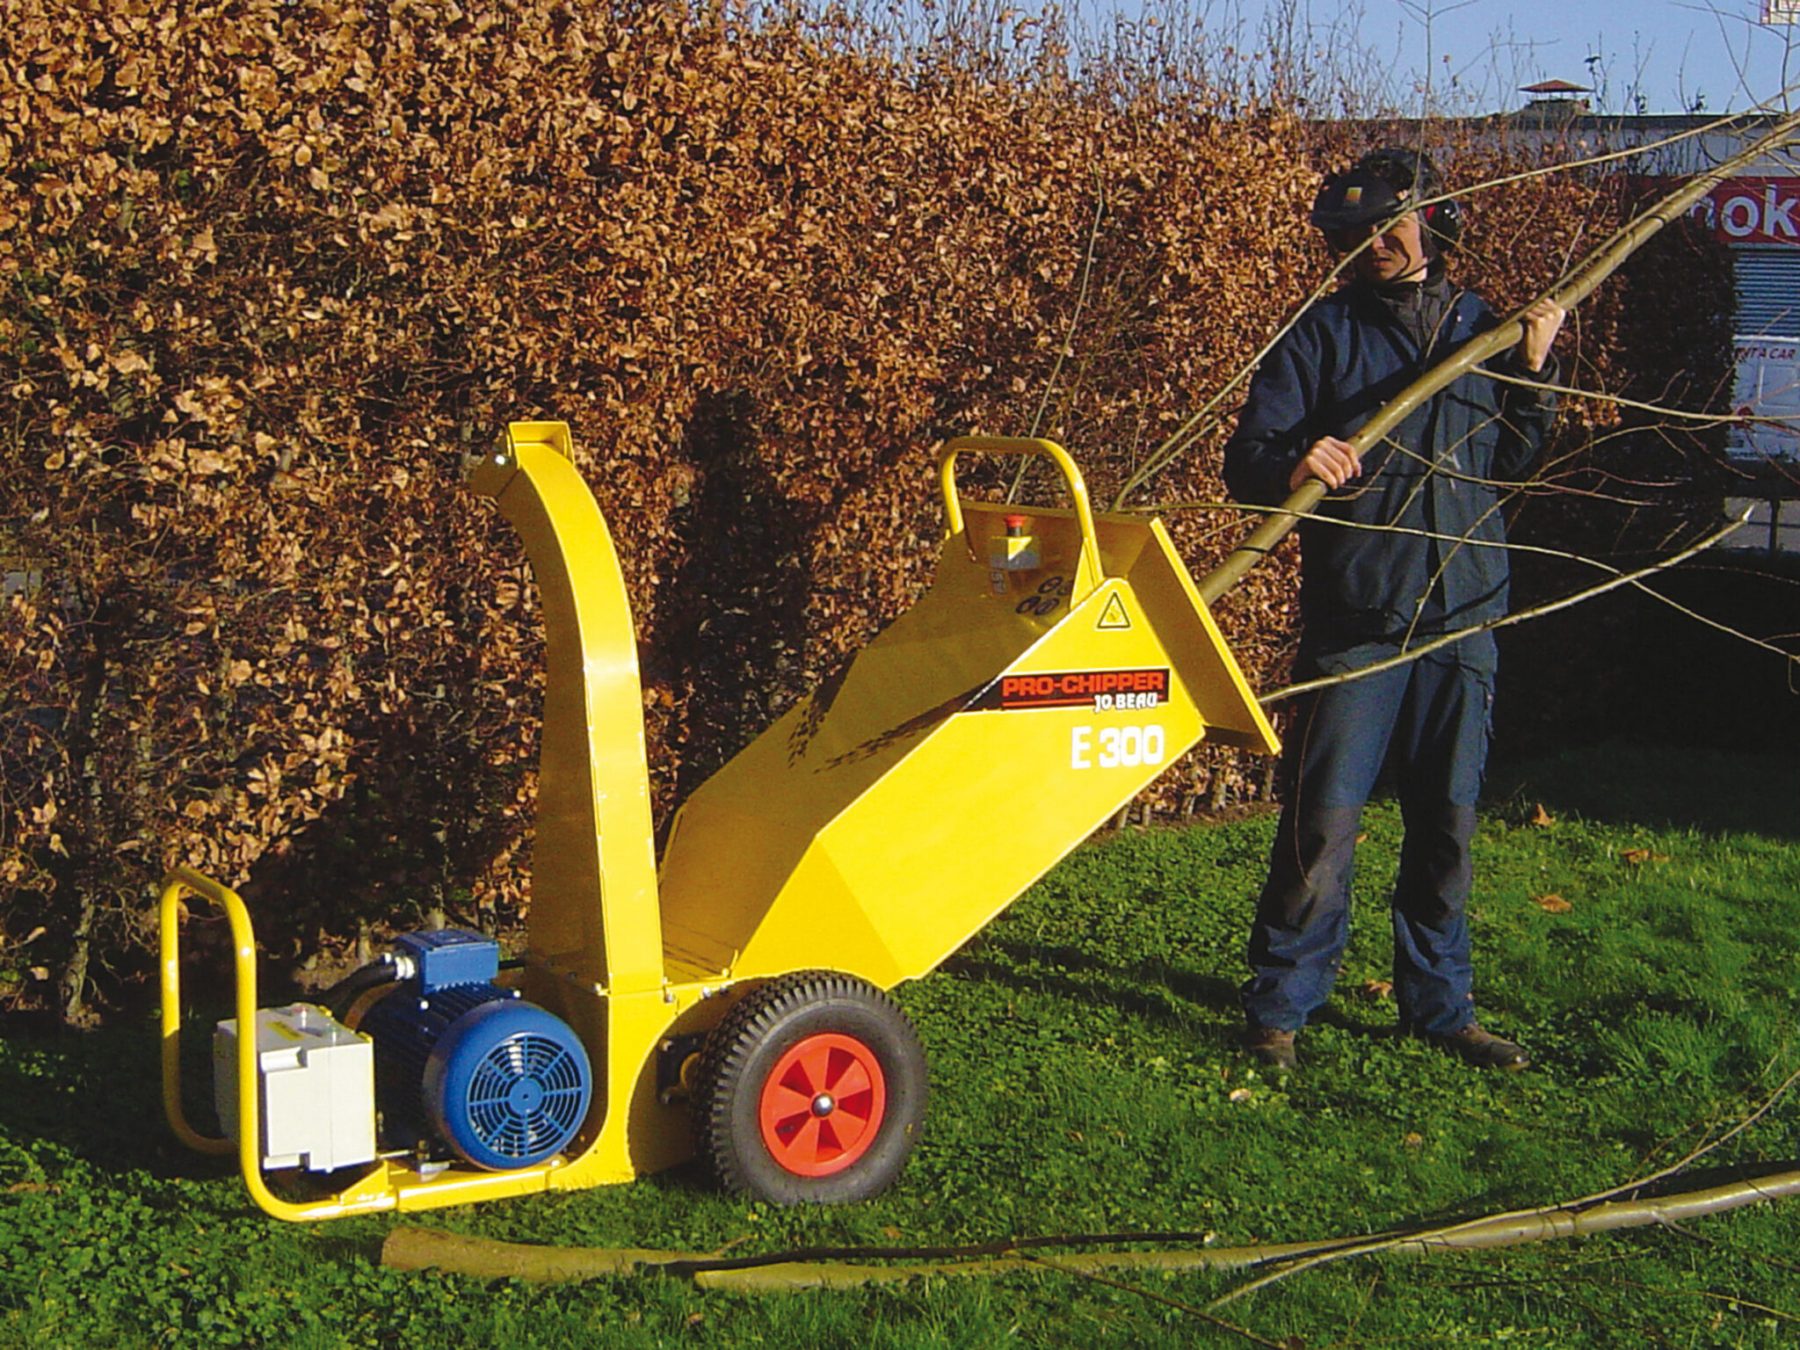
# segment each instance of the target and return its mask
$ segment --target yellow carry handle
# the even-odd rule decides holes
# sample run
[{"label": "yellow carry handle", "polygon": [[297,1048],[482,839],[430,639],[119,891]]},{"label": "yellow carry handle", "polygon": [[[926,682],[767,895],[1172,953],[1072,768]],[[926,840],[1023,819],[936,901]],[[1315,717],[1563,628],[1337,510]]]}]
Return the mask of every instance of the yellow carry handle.
[{"label": "yellow carry handle", "polygon": [[1067,483],[1082,537],[1082,551],[1096,584],[1104,578],[1095,522],[1084,478],[1071,456],[1057,443],[1041,438],[983,436],[957,436],[947,442],[941,455],[939,469],[945,508],[947,537],[952,537],[964,530],[962,510],[955,483],[955,460],[962,451],[995,455],[1042,456],[1049,458],[1059,467]]},{"label": "yellow carry handle", "polygon": [[164,876],[159,907],[161,978],[162,1091],[165,1114],[171,1129],[189,1148],[218,1156],[234,1150],[229,1138],[202,1135],[187,1122],[181,1100],[180,1023],[179,901],[184,891],[208,900],[224,912],[231,927],[234,948],[236,1012],[240,1029],[238,1074],[240,1098],[240,1136],[253,1146],[259,1135],[254,1053],[255,1047],[256,976],[254,940],[247,909],[235,892],[192,869],[178,866]]},{"label": "yellow carry handle", "polygon": [[261,1209],[274,1217],[286,1220],[314,1220],[395,1208],[396,1197],[383,1193],[345,1192],[346,1198],[302,1204],[287,1202],[273,1193],[262,1176],[260,1098],[256,1058],[257,1044],[255,946],[249,913],[242,899],[231,889],[193,869],[177,865],[163,878],[159,907],[161,977],[162,1088],[165,1114],[174,1133],[190,1148],[213,1155],[226,1155],[235,1149],[231,1139],[202,1135],[188,1123],[181,1101],[180,1034],[179,902],[183,893],[199,896],[224,911],[230,925],[234,947],[235,1007],[238,1029],[235,1071],[238,1101],[238,1139],[235,1146],[244,1183]]}]

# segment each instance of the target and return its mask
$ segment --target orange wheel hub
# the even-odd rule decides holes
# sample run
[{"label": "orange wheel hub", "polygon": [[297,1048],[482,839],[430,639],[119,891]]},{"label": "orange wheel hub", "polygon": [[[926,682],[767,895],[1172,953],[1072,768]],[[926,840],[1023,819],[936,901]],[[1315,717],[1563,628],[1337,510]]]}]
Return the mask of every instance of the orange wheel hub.
[{"label": "orange wheel hub", "polygon": [[877,1139],[886,1104],[885,1079],[878,1059],[868,1045],[850,1035],[824,1032],[803,1038],[782,1055],[766,1081],[758,1104],[761,1136],[772,1157],[785,1169],[799,1176],[820,1177],[837,1173],[854,1164]]}]

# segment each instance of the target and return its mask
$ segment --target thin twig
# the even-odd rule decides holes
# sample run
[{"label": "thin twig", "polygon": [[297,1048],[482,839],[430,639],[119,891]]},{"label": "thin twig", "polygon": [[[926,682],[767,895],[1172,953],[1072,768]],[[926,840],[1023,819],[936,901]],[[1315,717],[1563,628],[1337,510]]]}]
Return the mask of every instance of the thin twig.
[{"label": "thin twig", "polygon": [[1576,1207],[1631,1193],[1673,1176],[1707,1155],[1752,1126],[1766,1115],[1770,1109],[1800,1081],[1800,1068],[1788,1075],[1751,1114],[1744,1118],[1715,1140],[1697,1147],[1677,1162],[1630,1183],[1571,1202]]},{"label": "thin twig", "polygon": [[1735,1254],[1786,1271],[1800,1273],[1800,1263],[1791,1262],[1743,1247],[1739,1244],[1721,1242],[1717,1239],[1700,1233],[1672,1220],[1663,1220],[1661,1227],[1691,1241],[1710,1247],[1723,1247]]},{"label": "thin twig", "polygon": [[1793,665],[1800,662],[1800,656],[1774,643],[1745,632],[1702,613],[1642,583],[1634,582],[1634,587],[1646,596],[1688,618],[1731,638],[1780,656],[1790,664],[1790,674]]},{"label": "thin twig", "polygon": [[1674,1289],[1623,1278],[1614,1280],[1619,1285],[1648,1292],[1664,1294],[1673,1297],[1686,1296],[1725,1302],[1732,1305],[1768,1315],[1780,1321],[1800,1322],[1800,1316],[1738,1295],[1703,1289],[1689,1290]]},{"label": "thin twig", "polygon": [[1092,1270],[1068,1266],[1052,1258],[1039,1254],[1030,1254],[1027,1260],[1062,1274],[1075,1276],[1156,1302],[1198,1318],[1223,1331],[1234,1334],[1268,1350],[1287,1350],[1282,1343],[1265,1338],[1243,1327],[1225,1320],[1204,1309],[1155,1291],[1121,1281]]},{"label": "thin twig", "polygon": [[[1344,521],[1337,523],[1348,529],[1413,536],[1475,548],[1497,549],[1512,553],[1552,558],[1603,571],[1651,599],[1700,624],[1746,644],[1777,655],[1792,663],[1800,663],[1800,655],[1700,612],[1643,583],[1645,573],[1627,574],[1596,557],[1541,545],[1532,545],[1510,540],[1481,540],[1413,527]],[[1158,511],[1205,509],[1236,512],[1246,509],[1232,503],[1187,502],[1163,504]],[[1273,691],[1263,701],[1277,701],[1297,693],[1297,686]],[[1552,611],[1534,609],[1517,613],[1514,618],[1521,621]],[[1557,603],[1560,608],[1600,591],[1595,590]],[[1482,630],[1472,627],[1453,635],[1453,641]],[[1671,557],[1651,570],[1661,570],[1683,559]],[[1740,527],[1747,519],[1747,514],[1738,518],[1725,533]],[[1410,655],[1422,654],[1422,649],[1408,648]]]},{"label": "thin twig", "polygon": [[[1515,612],[1444,635],[1394,656],[1354,670],[1294,684],[1260,697],[1260,702],[1266,705],[1332,685],[1346,683],[1407,664],[1470,637],[1548,615],[1670,568],[1704,551],[1748,522],[1750,511],[1746,510],[1742,515],[1690,547],[1636,571],[1620,574],[1596,585],[1527,610]],[[1791,660],[1800,660],[1791,654],[1783,652]]]},{"label": "thin twig", "polygon": [[1396,1237],[1387,1236],[1359,1245],[1294,1259],[1274,1271],[1225,1294],[1208,1305],[1211,1310],[1304,1271],[1352,1257],[1370,1255],[1407,1245],[1442,1242],[1478,1228],[1577,1212],[1621,1196],[1631,1194],[1672,1175],[1715,1150],[1762,1118],[1800,1079],[1800,1069],[1791,1074],[1753,1112],[1720,1137],[1693,1150],[1676,1164],[1631,1182],[1567,1202],[1464,1221]]},{"label": "thin twig", "polygon": [[[1096,174],[1096,201],[1094,218],[1090,228],[1077,298],[1038,406],[1031,423],[1028,435],[1034,438],[1038,436],[1064,362],[1071,353],[1075,334],[1089,293],[1100,228],[1106,212],[1104,189]],[[1030,467],[1038,461],[1026,456],[1020,460],[1006,498],[1008,502],[1016,501]]]},{"label": "thin twig", "polygon": [[[1698,422],[1708,426],[1723,425],[1788,425],[1792,418],[1744,413],[1709,412],[1679,408],[1626,398],[1622,396],[1577,387],[1541,381],[1485,369],[1481,373],[1497,382],[1620,407],[1653,414],[1659,417]],[[1643,428],[1626,428],[1635,432]]]}]

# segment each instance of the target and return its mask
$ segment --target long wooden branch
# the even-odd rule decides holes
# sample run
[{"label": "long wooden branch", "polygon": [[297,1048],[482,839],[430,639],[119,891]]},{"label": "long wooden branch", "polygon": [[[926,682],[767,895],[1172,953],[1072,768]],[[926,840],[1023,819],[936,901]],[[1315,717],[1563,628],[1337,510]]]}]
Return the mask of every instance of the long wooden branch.
[{"label": "long wooden branch", "polygon": [[1380,1235],[1363,1244],[1298,1257],[1212,1301],[1214,1308],[1301,1272],[1350,1257],[1369,1255],[1394,1248],[1484,1248],[1508,1246],[1554,1238],[1585,1236],[1621,1228],[1677,1222],[1684,1218],[1721,1212],[1748,1204],[1800,1194],[1800,1170],[1791,1169],[1697,1191],[1643,1198],[1641,1192],[1673,1177],[1756,1124],[1800,1082],[1800,1069],[1788,1075],[1754,1111],[1717,1137],[1692,1150],[1678,1162],[1633,1181],[1554,1206],[1511,1211],[1398,1236]]},{"label": "long wooden branch", "polygon": [[422,1228],[395,1227],[384,1240],[380,1264],[395,1270],[436,1270],[481,1279],[512,1278],[547,1284],[656,1273],[690,1277],[701,1289],[742,1294],[844,1289],[932,1278],[1002,1275],[1053,1268],[1081,1276],[1107,1270],[1153,1273],[1279,1269],[1214,1301],[1213,1308],[1319,1262],[1382,1254],[1421,1256],[1447,1251],[1507,1247],[1540,1241],[1584,1237],[1626,1228],[1679,1221],[1800,1194],[1800,1170],[1789,1170],[1687,1192],[1571,1210],[1563,1206],[1501,1214],[1416,1233],[1315,1243],[1261,1244],[1239,1247],[1065,1253],[1047,1263],[1040,1254],[1022,1250],[994,1258],[882,1264],[833,1260],[797,1260],[747,1267],[724,1266],[706,1254],[635,1249],[568,1248],[516,1243]]},{"label": "long wooden branch", "polygon": [[[1129,476],[1106,509],[1115,512],[1124,509],[1128,497],[1189,450],[1215,423],[1217,411],[1231,392],[1249,378],[1259,361],[1269,353],[1303,312],[1330,290],[1336,278],[1351,265],[1352,259],[1366,247],[1368,241],[1340,259],[1309,297],[1254,355],[1202,405],[1156,447],[1144,464]],[[1734,113],[1661,139],[1553,165],[1526,170],[1483,181],[1453,193],[1418,202],[1422,206],[1555,174],[1590,169],[1672,147],[1685,141],[1727,131],[1746,119],[1746,113]]]},{"label": "long wooden branch", "polygon": [[[990,1275],[1045,1268],[1091,1277],[1108,1268],[1157,1273],[1274,1267],[1273,1272],[1215,1301],[1214,1307],[1274,1281],[1326,1262],[1389,1251],[1419,1255],[1451,1249],[1497,1247],[1680,1220],[1800,1193],[1800,1159],[1769,1172],[1698,1191],[1645,1197],[1641,1192],[1669,1180],[1761,1121],[1800,1081],[1800,1069],[1790,1074],[1752,1111],[1672,1164],[1634,1180],[1569,1201],[1424,1228],[1296,1243],[1209,1249],[1202,1234],[1155,1232],[1020,1237],[947,1247],[811,1248],[744,1257],[639,1248],[576,1248],[521,1244],[420,1228],[396,1227],[383,1242],[381,1264],[401,1271],[434,1269],[486,1279],[515,1278],[538,1282],[570,1282],[657,1272],[693,1278],[701,1288],[750,1293],[853,1287],[928,1277]],[[1045,1261],[1042,1251],[1077,1246],[1117,1246],[1150,1242],[1181,1244],[1163,1250],[1074,1252]],[[878,1260],[902,1260],[904,1265],[873,1264]]]},{"label": "long wooden branch", "polygon": [[[1784,117],[1752,145],[1684,184],[1632,219],[1563,279],[1530,303],[1548,296],[1566,310],[1573,310],[1641,246],[1721,182],[1794,139],[1800,124],[1800,111]],[[1521,317],[1527,304],[1495,328],[1471,339],[1400,392],[1349,440],[1360,455],[1370,449],[1429,398],[1492,357],[1517,344],[1523,332]],[[1298,489],[1197,587],[1203,599],[1211,605],[1268,555],[1323,498],[1328,486],[1315,478]]]},{"label": "long wooden branch", "polygon": [[[1200,1234],[1153,1233],[1024,1237],[953,1247],[875,1248],[813,1248],[749,1257],[635,1248],[574,1248],[521,1244],[421,1228],[397,1227],[384,1240],[380,1262],[395,1270],[437,1270],[484,1279],[513,1278],[537,1282],[569,1282],[653,1273],[692,1278],[700,1288],[741,1293],[775,1293],[896,1283],[927,1277],[988,1276],[1048,1268],[1093,1279],[1110,1269],[1146,1273],[1257,1269],[1269,1272],[1213,1301],[1212,1309],[1292,1275],[1327,1263],[1382,1253],[1428,1255],[1443,1251],[1503,1247],[1684,1220],[1800,1193],[1800,1159],[1702,1190],[1644,1195],[1759,1123],[1800,1081],[1800,1069],[1790,1073],[1753,1111],[1668,1166],[1631,1181],[1569,1201],[1418,1229],[1295,1243],[1208,1248]],[[1044,1249],[1173,1241],[1181,1246],[1159,1250],[1072,1252],[1045,1259]],[[875,1264],[875,1260],[902,1260],[906,1265]]]}]

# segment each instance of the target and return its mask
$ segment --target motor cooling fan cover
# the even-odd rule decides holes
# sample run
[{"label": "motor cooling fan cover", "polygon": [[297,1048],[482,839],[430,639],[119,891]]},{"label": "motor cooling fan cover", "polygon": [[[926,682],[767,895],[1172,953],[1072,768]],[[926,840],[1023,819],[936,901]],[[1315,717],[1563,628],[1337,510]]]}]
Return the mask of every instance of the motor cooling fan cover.
[{"label": "motor cooling fan cover", "polygon": [[510,1000],[488,1003],[459,1018],[432,1050],[423,1076],[423,1103],[434,1127],[464,1159],[478,1167],[500,1170],[536,1165],[563,1150],[585,1119],[592,1095],[592,1072],[584,1047],[567,1024],[534,1004]]}]

